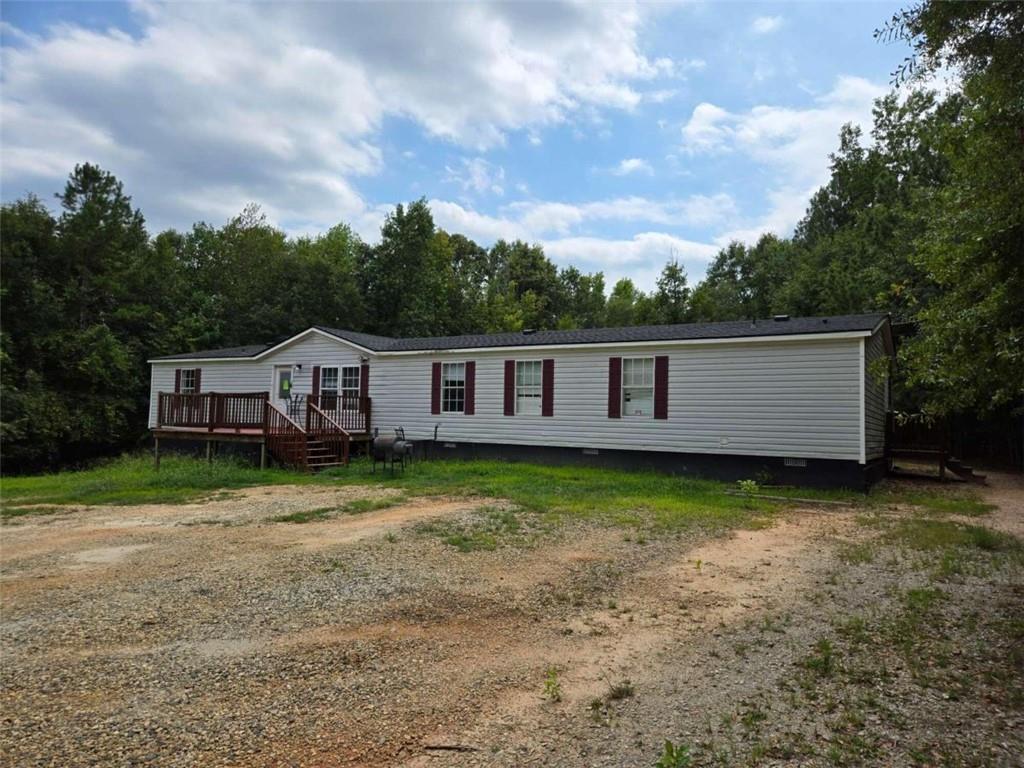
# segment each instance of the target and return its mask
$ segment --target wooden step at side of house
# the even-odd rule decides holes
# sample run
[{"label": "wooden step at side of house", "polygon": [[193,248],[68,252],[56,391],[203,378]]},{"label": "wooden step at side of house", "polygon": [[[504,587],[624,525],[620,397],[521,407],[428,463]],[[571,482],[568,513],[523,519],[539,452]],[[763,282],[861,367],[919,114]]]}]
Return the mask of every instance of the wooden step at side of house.
[{"label": "wooden step at side of house", "polygon": [[946,460],[946,468],[956,475],[970,482],[981,483],[985,482],[985,476],[975,473],[973,467],[965,464],[958,458],[952,457]]}]

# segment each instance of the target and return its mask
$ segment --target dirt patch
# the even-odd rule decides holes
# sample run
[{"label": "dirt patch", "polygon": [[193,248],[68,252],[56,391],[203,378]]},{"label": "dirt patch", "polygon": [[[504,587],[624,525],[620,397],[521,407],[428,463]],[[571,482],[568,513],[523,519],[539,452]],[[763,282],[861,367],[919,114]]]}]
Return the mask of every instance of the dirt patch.
[{"label": "dirt patch", "polygon": [[999,472],[986,472],[986,484],[979,489],[984,500],[995,505],[996,509],[981,518],[975,518],[973,522],[978,522],[1018,537],[1024,538],[1024,475]]},{"label": "dirt patch", "polygon": [[153,545],[145,544],[138,544],[95,548],[76,552],[70,558],[73,564],[71,567],[76,568],[86,567],[94,565],[110,565],[119,563],[135,553],[146,549]]},{"label": "dirt patch", "polygon": [[494,501],[486,499],[465,499],[433,498],[418,500],[371,513],[336,516],[329,520],[277,528],[273,534],[274,539],[286,543],[300,545],[308,549],[319,550],[343,544],[348,544],[394,531],[410,523],[463,513]]},{"label": "dirt patch", "polygon": [[[736,532],[686,550],[682,556],[652,545],[650,555],[653,562],[638,570],[599,606],[576,614],[554,635],[518,654],[519,663],[527,665],[530,688],[504,694],[499,705],[487,711],[474,727],[461,733],[447,730],[428,735],[423,743],[474,745],[487,754],[502,750],[503,734],[517,733],[517,747],[496,763],[503,764],[542,758],[545,745],[568,737],[564,718],[580,718],[588,730],[594,723],[587,716],[591,704],[606,695],[614,683],[628,680],[631,687],[650,690],[674,662],[675,653],[684,653],[697,639],[710,637],[715,643],[727,627],[754,620],[787,604],[807,583],[822,578],[829,561],[820,555],[830,547],[831,537],[854,530],[852,512],[797,511],[771,528]],[[542,695],[542,681],[551,669],[557,670],[560,700],[556,706]],[[473,752],[449,754],[451,760],[474,762]],[[419,756],[408,765],[427,765]]]}]

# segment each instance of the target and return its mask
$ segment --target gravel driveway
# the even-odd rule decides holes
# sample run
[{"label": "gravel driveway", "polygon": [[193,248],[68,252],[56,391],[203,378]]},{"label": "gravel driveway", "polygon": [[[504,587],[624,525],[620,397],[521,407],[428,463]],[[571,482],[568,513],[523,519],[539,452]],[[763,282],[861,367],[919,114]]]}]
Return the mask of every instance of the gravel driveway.
[{"label": "gravel driveway", "polygon": [[[24,518],[3,527],[0,566],[3,642],[1,763],[20,766],[135,765],[633,765],[654,763],[664,738],[697,738],[710,721],[773,682],[782,680],[838,610],[813,595],[828,594],[844,565],[837,545],[866,536],[851,510],[797,510],[768,528],[713,538],[696,534],[639,541],[622,529],[575,523],[487,551],[461,552],[430,531],[438,521],[467,520],[501,500],[435,498],[397,501],[397,506],[300,524],[273,521],[279,516],[382,497],[381,488],[274,487],[224,493],[197,504],[83,508]],[[883,601],[897,572],[852,581],[839,603]],[[544,680],[554,678],[559,696],[544,696]],[[800,725],[813,740],[819,723]]]}]

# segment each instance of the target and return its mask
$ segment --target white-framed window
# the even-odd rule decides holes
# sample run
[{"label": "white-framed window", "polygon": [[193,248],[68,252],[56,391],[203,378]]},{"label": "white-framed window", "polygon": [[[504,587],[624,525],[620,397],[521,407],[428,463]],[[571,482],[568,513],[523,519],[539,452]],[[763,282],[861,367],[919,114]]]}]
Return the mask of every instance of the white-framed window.
[{"label": "white-framed window", "polygon": [[654,392],[654,357],[645,357],[643,358],[625,358],[622,362],[622,415],[627,416],[640,416],[649,417],[653,415]]},{"label": "white-framed window", "polygon": [[338,394],[339,378],[339,369],[335,366],[329,367],[321,367],[320,378],[320,394],[327,396],[331,395],[335,396]]},{"label": "white-framed window", "polygon": [[516,414],[529,415],[540,415],[542,411],[542,361],[516,361],[516,403],[515,410]]},{"label": "white-framed window", "polygon": [[356,365],[344,366],[341,370],[341,390],[345,407],[349,409],[357,409],[360,395],[360,366]]},{"label": "white-framed window", "polygon": [[441,409],[443,413],[464,413],[465,407],[465,363],[442,363],[441,397]]},{"label": "white-framed window", "polygon": [[196,380],[196,369],[181,369],[180,392],[186,394],[197,393]]}]

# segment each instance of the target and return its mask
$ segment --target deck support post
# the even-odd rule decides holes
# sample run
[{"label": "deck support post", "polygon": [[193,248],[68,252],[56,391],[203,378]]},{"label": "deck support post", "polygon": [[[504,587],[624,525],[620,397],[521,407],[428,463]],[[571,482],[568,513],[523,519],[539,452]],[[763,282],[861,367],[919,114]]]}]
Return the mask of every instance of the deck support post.
[{"label": "deck support post", "polygon": [[267,448],[266,441],[262,441],[260,445],[260,469],[262,470],[266,469],[267,463]]},{"label": "deck support post", "polygon": [[207,439],[206,444],[206,457],[208,462],[212,463],[213,457],[213,451],[212,453],[213,445],[213,441]]},{"label": "deck support post", "polygon": [[154,469],[158,471],[160,467],[160,442],[158,437],[154,437]]}]

